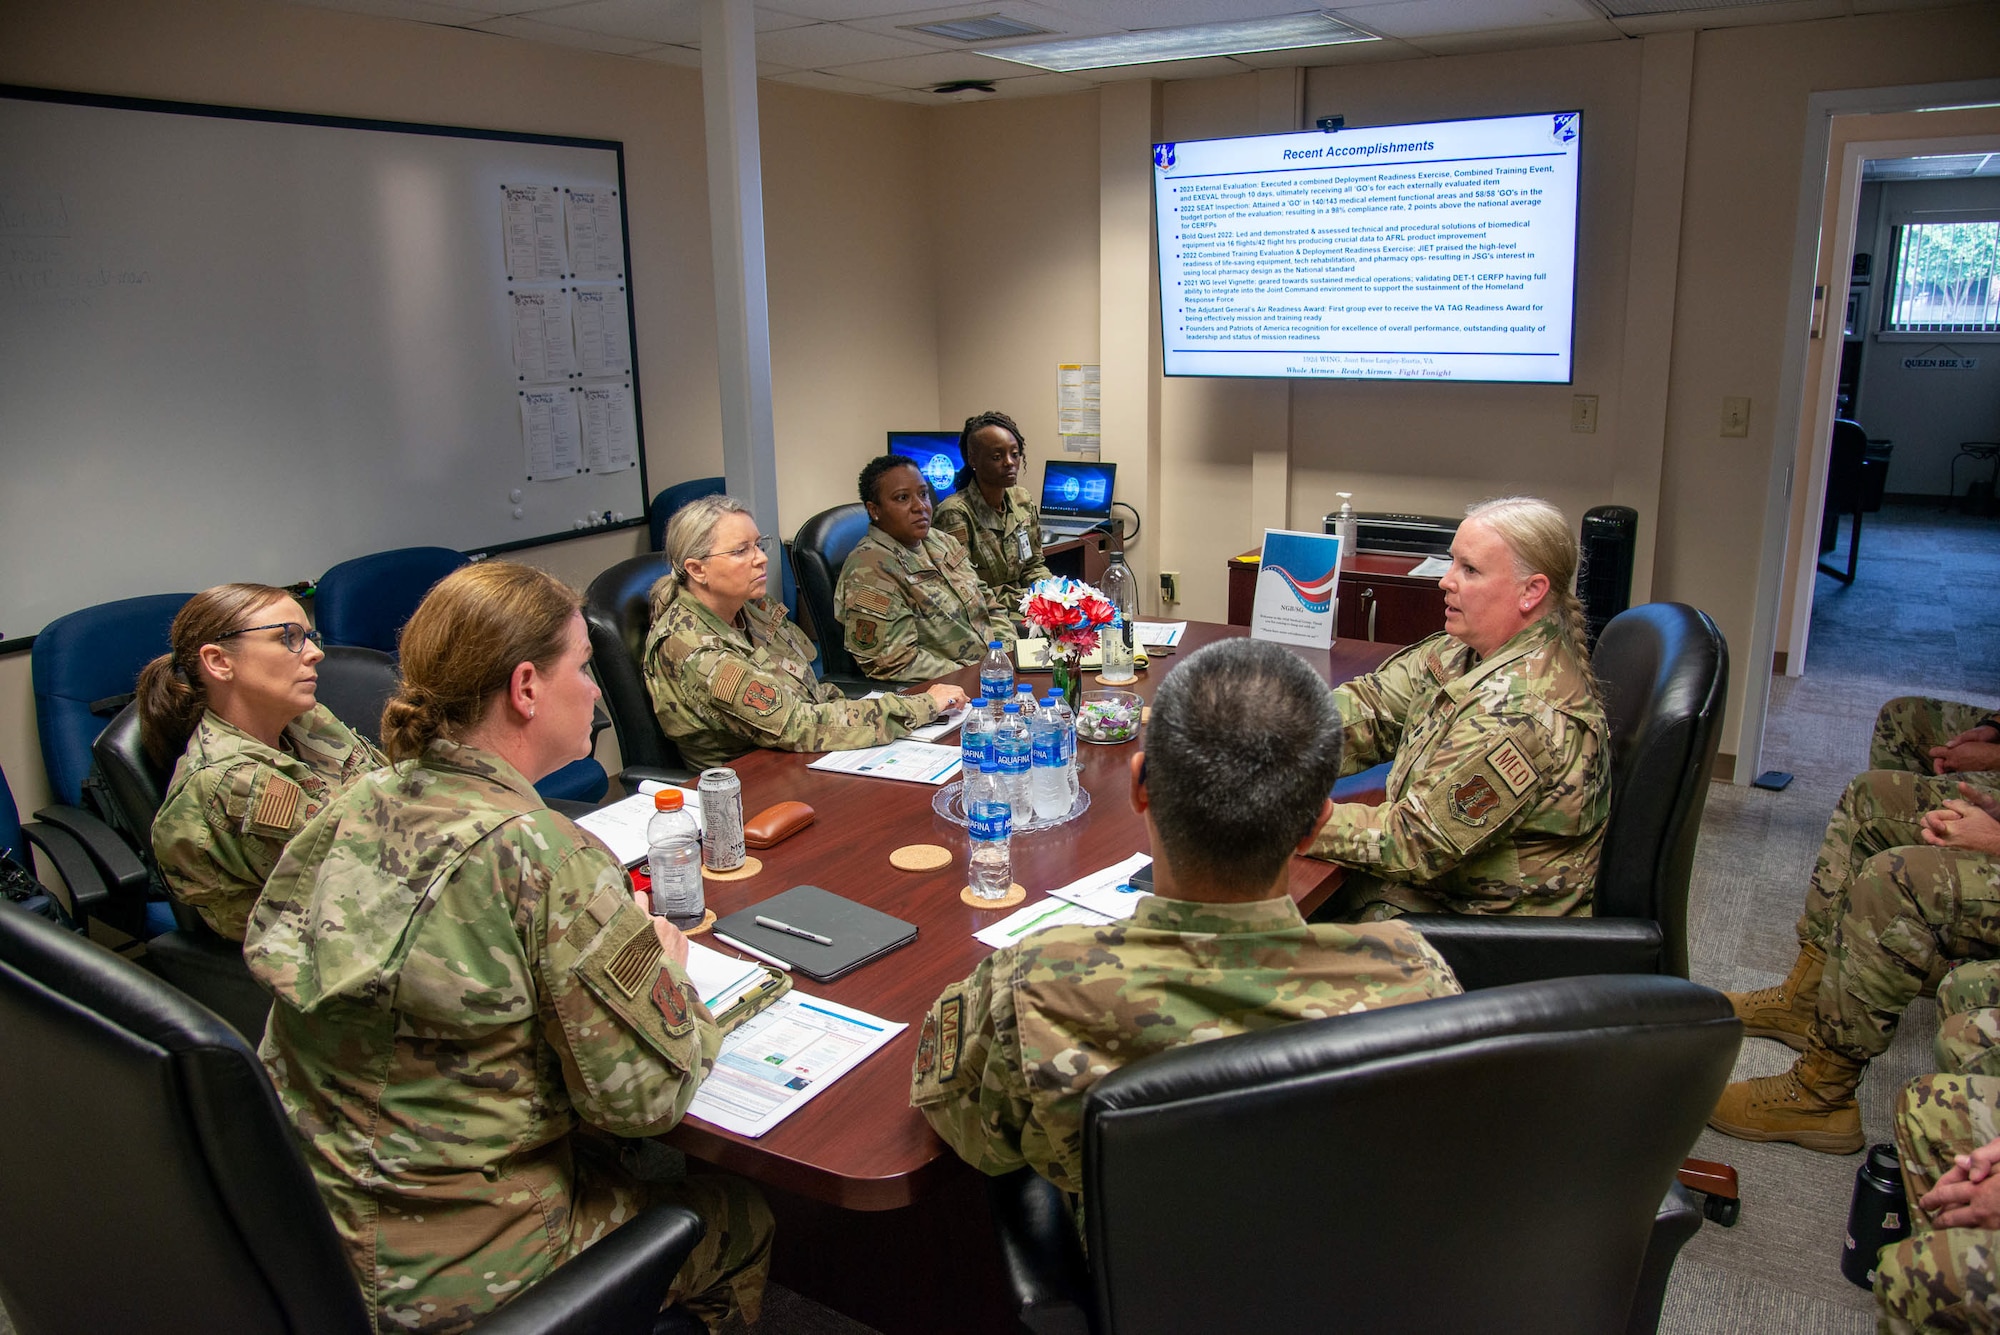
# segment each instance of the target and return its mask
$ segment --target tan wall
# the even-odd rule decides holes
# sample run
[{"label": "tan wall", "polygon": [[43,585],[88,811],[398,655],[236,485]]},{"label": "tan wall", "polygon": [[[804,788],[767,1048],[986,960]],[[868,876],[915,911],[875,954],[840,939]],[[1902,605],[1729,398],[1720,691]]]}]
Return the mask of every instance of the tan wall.
[{"label": "tan wall", "polygon": [[[0,81],[87,91],[623,140],[649,477],[654,486],[721,471],[721,429],[699,71],[461,31],[254,0],[26,0],[8,5]],[[848,498],[858,469],[890,427],[932,425],[939,413],[924,156],[925,110],[766,84],[761,87],[776,430],[783,528]],[[0,658],[0,763],[24,809],[46,801],[25,654]],[[577,539],[522,554],[580,586],[610,563],[643,549],[644,534],[621,533]]]}]

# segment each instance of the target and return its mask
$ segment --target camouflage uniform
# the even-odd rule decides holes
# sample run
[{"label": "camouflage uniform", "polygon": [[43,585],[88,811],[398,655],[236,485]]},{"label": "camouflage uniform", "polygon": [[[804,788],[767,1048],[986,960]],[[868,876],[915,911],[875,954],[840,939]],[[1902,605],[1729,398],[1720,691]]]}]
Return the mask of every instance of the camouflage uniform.
[{"label": "camouflage uniform", "polygon": [[1937,999],[1942,1018],[1933,1046],[1941,1069],[1948,1073],[2000,1077],[2000,960],[1965,962],[1947,974],[1938,987]]},{"label": "camouflage uniform", "polygon": [[1454,994],[1460,989],[1446,962],[1420,936],[1399,924],[1307,926],[1289,897],[1243,903],[1201,903],[1146,896],[1129,920],[1107,926],[1050,928],[994,953],[941,995],[922,1024],[912,1078],[912,1103],[963,1159],[991,1176],[1029,1166],[1067,1193],[1080,1210],[1083,1099],[1092,1084],[1118,1066],[1185,1043],[1270,1028],[1274,1025]]},{"label": "camouflage uniform", "polygon": [[979,661],[989,641],[997,638],[1010,647],[1016,639],[1011,618],[992,604],[958,541],[933,529],[915,551],[907,548],[872,523],[843,565],[835,593],[836,613],[844,629],[846,647],[870,678],[898,681],[925,681]]},{"label": "camouflage uniform", "polygon": [[998,606],[1011,616],[1030,587],[1039,580],[1053,577],[1042,556],[1039,506],[1024,486],[1005,490],[1003,512],[996,513],[979,490],[976,481],[968,480],[967,485],[940,504],[933,518],[934,526],[957,540],[967,550],[972,565]]},{"label": "camouflage uniform", "polygon": [[1867,859],[1849,885],[1827,948],[1827,960],[1818,995],[1813,1042],[1851,1061],[1865,1062],[1886,1049],[1903,1011],[1942,960],[1990,960],[2000,955],[2000,860],[1977,853],[1922,845],[1894,849]]},{"label": "camouflage uniform", "polygon": [[245,954],[253,973],[277,998],[260,1052],[313,1171],[380,1331],[458,1332],[660,1199],[687,1203],[708,1221],[708,1234],[675,1279],[674,1293],[713,1327],[736,1305],[755,1317],[768,1267],[771,1216],[754,1189],[730,1177],[643,1184],[618,1168],[609,1137],[657,1136],[677,1124],[718,1050],[719,1033],[682,969],[666,957],[620,866],[496,756],[440,739],[422,759],[368,775],[305,827],[281,859],[251,919]]},{"label": "camouflage uniform", "polygon": [[1933,698],[1908,696],[1890,699],[1878,712],[1870,748],[1870,769],[1900,769],[1927,775],[1934,773],[1930,749],[1988,720],[1995,711],[1976,706]]},{"label": "camouflage uniform", "polygon": [[199,721],[175,770],[150,832],[155,859],[170,892],[225,937],[241,942],[252,907],[288,840],[336,795],[360,775],[386,763],[385,758],[323,705],[316,705],[284,728],[281,749],[273,749],[208,710]]},{"label": "camouflage uniform", "polygon": [[786,618],[782,603],[765,597],[745,603],[740,626],[727,625],[670,575],[654,587],[651,624],[643,655],[645,677],[662,731],[675,741],[689,765],[702,768],[723,764],[759,747],[796,751],[844,750],[883,744],[933,719],[939,711],[930,696],[887,695],[868,701],[847,701],[837,686],[819,681],[810,666],[815,651],[802,632]]},{"label": "camouflage uniform", "polygon": [[1881,1252],[1874,1287],[1878,1312],[1878,1332],[1901,1334],[1918,1331],[1991,1331],[2000,1328],[2000,1283],[1996,1283],[1996,1263],[2000,1263],[2000,1232],[1972,1227],[1936,1228],[1918,1202],[1953,1165],[1955,1155],[1968,1153],[1996,1138],[1995,1108],[2000,1099],[2000,1080],[1980,1076],[1936,1075],[1914,1079],[1901,1094],[1896,1119],[1896,1138],[1911,1211],[1912,1235]]},{"label": "camouflage uniform", "polygon": [[1587,911],[1610,802],[1608,736],[1603,710],[1550,620],[1541,620],[1523,630],[1484,660],[1456,639],[1440,634],[1402,651],[1374,672],[1335,689],[1344,727],[1343,774],[1393,761],[1383,805],[1339,804],[1309,852],[1355,870],[1322,916],[1352,920],[1385,917],[1408,911],[1556,915]]}]

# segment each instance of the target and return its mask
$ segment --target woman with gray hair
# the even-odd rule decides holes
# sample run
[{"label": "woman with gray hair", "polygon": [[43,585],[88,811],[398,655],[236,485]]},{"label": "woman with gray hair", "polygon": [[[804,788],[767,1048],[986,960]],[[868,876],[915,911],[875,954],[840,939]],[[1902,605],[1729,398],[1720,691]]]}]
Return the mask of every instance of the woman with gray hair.
[{"label": "woman with gray hair", "polygon": [[742,501],[724,495],[699,498],[675,513],[666,531],[666,549],[672,568],[652,589],[652,622],[643,653],[644,672],[660,725],[693,767],[719,765],[760,747],[797,751],[846,750],[887,743],[967,700],[963,689],[935,684],[921,694],[848,701],[836,686],[818,680],[811,667],[815,650],[778,600],[767,596],[768,559],[755,521]]},{"label": "woman with gray hair", "polygon": [[1376,671],[1336,689],[1346,747],[1344,774],[1391,762],[1382,805],[1339,804],[1309,851],[1351,869],[1323,917],[1370,921],[1410,912],[1562,915],[1588,913],[1610,799],[1608,730],[1588,663],[1582,611],[1573,590],[1578,560],[1577,544],[1562,511],[1540,499],[1510,496],[1469,508],[1452,545],[1452,565],[1440,582],[1445,594],[1445,631],[1398,653]]}]

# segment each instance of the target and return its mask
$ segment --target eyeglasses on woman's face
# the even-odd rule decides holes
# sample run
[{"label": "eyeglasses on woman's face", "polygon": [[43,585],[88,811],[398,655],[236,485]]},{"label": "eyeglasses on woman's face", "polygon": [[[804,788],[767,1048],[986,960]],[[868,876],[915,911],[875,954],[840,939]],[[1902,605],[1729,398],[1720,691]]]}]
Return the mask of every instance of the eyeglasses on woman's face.
[{"label": "eyeglasses on woman's face", "polygon": [[289,651],[296,654],[302,652],[307,642],[323,647],[323,638],[317,630],[298,622],[286,621],[236,629],[216,637],[216,642],[259,631],[276,630],[281,632],[279,642]]}]

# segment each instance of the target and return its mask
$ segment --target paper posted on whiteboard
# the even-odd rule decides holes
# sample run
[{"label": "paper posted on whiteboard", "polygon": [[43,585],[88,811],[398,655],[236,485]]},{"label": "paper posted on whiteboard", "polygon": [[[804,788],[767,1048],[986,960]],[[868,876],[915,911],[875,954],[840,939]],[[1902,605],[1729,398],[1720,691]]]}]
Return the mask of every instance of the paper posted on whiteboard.
[{"label": "paper posted on whiteboard", "polygon": [[1337,535],[1284,530],[1266,529],[1258,577],[1250,631],[1252,638],[1313,648],[1330,649],[1334,636],[1334,601],[1340,566],[1340,543]]}]

